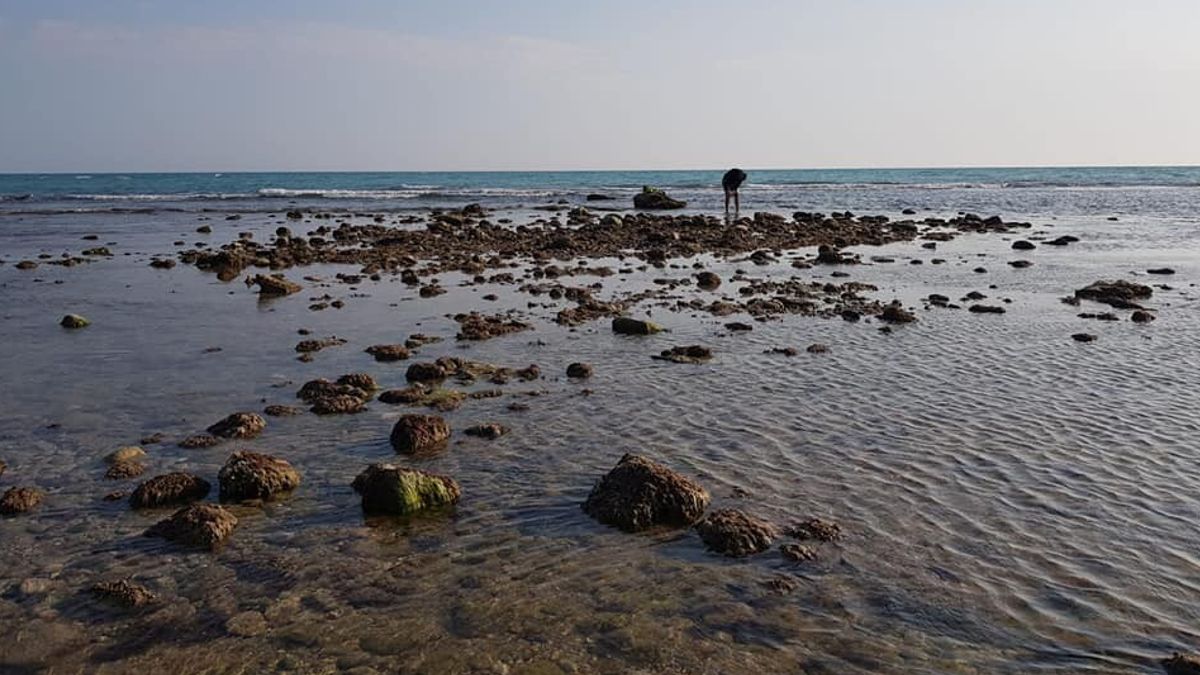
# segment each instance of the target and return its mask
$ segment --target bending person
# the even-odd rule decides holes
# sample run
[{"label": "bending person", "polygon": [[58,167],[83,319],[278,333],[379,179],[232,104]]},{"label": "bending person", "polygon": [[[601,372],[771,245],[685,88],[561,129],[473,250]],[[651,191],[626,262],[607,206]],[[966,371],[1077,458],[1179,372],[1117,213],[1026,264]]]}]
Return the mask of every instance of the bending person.
[{"label": "bending person", "polygon": [[747,174],[739,168],[733,168],[726,172],[722,179],[722,185],[724,190],[725,204],[725,213],[728,218],[730,199],[732,195],[735,207],[735,216],[740,212],[740,203],[738,190],[747,178]]}]

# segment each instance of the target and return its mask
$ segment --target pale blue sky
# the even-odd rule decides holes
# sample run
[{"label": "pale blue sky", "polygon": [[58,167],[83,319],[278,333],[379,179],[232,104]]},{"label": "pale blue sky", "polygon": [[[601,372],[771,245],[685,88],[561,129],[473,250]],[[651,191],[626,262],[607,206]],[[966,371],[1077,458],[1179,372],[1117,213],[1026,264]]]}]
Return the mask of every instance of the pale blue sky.
[{"label": "pale blue sky", "polygon": [[603,2],[446,0],[425,3],[372,0],[0,0],[0,171],[585,169],[628,168],[972,166],[1200,163],[1200,0],[607,0]]}]

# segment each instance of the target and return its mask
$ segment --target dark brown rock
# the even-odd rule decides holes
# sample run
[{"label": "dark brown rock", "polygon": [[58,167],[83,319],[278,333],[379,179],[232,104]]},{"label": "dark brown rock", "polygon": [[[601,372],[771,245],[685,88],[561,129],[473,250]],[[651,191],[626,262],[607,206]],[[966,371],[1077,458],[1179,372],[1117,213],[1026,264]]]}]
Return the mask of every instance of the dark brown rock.
[{"label": "dark brown rock", "polygon": [[1095,335],[1091,334],[1082,333],[1072,334],[1071,338],[1077,342],[1081,342],[1086,343],[1095,341],[1097,338]]},{"label": "dark brown rock", "polygon": [[410,382],[428,382],[439,381],[445,379],[448,373],[440,364],[429,362],[418,362],[410,365],[406,372],[406,379]]},{"label": "dark brown rock", "polygon": [[106,471],[105,478],[115,480],[133,478],[142,475],[145,471],[145,467],[141,462],[134,460],[122,460],[111,463]]},{"label": "dark brown rock", "polygon": [[210,434],[196,434],[187,437],[180,441],[178,445],[182,448],[189,449],[200,449],[212,447],[219,445],[222,441],[218,438]]},{"label": "dark brown rock", "polygon": [[259,294],[265,296],[284,296],[300,292],[304,287],[285,278],[281,275],[266,276],[261,274],[254,276],[250,283],[259,286]]},{"label": "dark brown rock", "polygon": [[390,438],[392,446],[396,452],[407,454],[418,454],[441,447],[449,438],[451,434],[450,428],[443,418],[435,415],[408,414],[401,417],[394,426]]},{"label": "dark brown rock", "polygon": [[273,417],[286,417],[299,415],[304,411],[300,408],[293,406],[274,404],[266,407],[263,412],[265,415]]},{"label": "dark brown rock", "polygon": [[1200,675],[1200,655],[1175,653],[1171,657],[1162,659],[1160,662],[1167,674],[1168,675]]},{"label": "dark brown rock", "polygon": [[99,599],[126,607],[133,608],[140,607],[151,604],[157,601],[157,596],[146,587],[128,580],[121,580],[113,582],[100,582],[91,587],[91,593]]},{"label": "dark brown rock", "polygon": [[778,536],[775,527],[766,521],[737,510],[727,509],[711,513],[694,527],[709,550],[731,557],[742,557],[766,550]]},{"label": "dark brown rock", "polygon": [[36,488],[26,487],[11,487],[0,498],[0,515],[14,515],[27,512],[41,504],[44,498],[44,493]]},{"label": "dark brown rock", "polygon": [[152,478],[138,485],[130,497],[130,503],[133,508],[154,508],[182,504],[202,499],[209,493],[211,486],[207,481],[193,474],[182,472],[173,472]]},{"label": "dark brown rock", "polygon": [[649,335],[661,332],[662,328],[652,322],[624,317],[617,317],[612,320],[612,329],[615,333],[629,335]]},{"label": "dark brown rock", "polygon": [[220,498],[224,500],[259,500],[268,501],[297,488],[301,480],[299,472],[287,461],[273,456],[246,451],[237,451],[229,458],[218,474]]},{"label": "dark brown rock", "polygon": [[697,274],[696,278],[698,287],[705,290],[713,290],[719,287],[721,283],[721,279],[716,273],[705,271]]},{"label": "dark brown rock", "polygon": [[345,394],[336,394],[315,399],[312,403],[311,411],[315,414],[320,415],[351,414],[356,414],[366,410],[366,401],[360,396]]},{"label": "dark brown rock", "polygon": [[900,324],[914,322],[917,318],[914,314],[906,309],[898,302],[898,301],[887,305],[879,316],[880,320],[890,323]]},{"label": "dark brown rock", "polygon": [[1075,298],[1090,300],[1110,305],[1119,309],[1142,309],[1134,300],[1149,299],[1152,295],[1152,289],[1148,286],[1122,280],[1114,281],[1097,281],[1086,287],[1075,291]]},{"label": "dark brown rock", "polygon": [[841,538],[841,529],[838,524],[813,517],[800,521],[788,527],[785,531],[785,535],[801,540],[815,540],[825,542],[832,542]]},{"label": "dark brown rock", "polygon": [[259,436],[266,426],[266,420],[255,412],[237,412],[208,427],[207,432],[215,436],[223,438],[251,439]]},{"label": "dark brown rock", "polygon": [[794,543],[780,545],[780,551],[783,557],[788,561],[798,563],[811,561],[817,559],[817,554],[815,550],[810,547]]},{"label": "dark brown rock", "polygon": [[1133,312],[1130,318],[1134,323],[1148,323],[1154,321],[1157,317],[1153,314],[1144,310],[1138,310]]},{"label": "dark brown rock", "polygon": [[567,368],[566,373],[569,378],[580,379],[585,379],[590,378],[593,374],[593,368],[590,364],[577,362],[570,364]]},{"label": "dark brown rock", "polygon": [[366,392],[372,392],[377,390],[381,387],[369,373],[351,373],[340,376],[335,384],[345,387],[353,387]]},{"label": "dark brown rock", "polygon": [[374,357],[376,361],[383,362],[392,362],[410,359],[411,353],[406,346],[398,344],[391,345],[375,345],[367,348],[365,351]]},{"label": "dark brown rock", "polygon": [[215,551],[221,547],[237,525],[238,519],[225,507],[213,504],[193,504],[177,511],[168,518],[154,525],[146,531],[146,536],[159,537],[187,546]]},{"label": "dark brown rock", "polygon": [[508,433],[510,429],[503,425],[496,423],[485,423],[472,426],[463,431],[467,435],[482,438],[488,440],[494,440]]},{"label": "dark brown rock", "polygon": [[675,527],[686,527],[697,521],[708,506],[710,496],[703,487],[658,463],[635,454],[625,454],[618,464],[595,485],[582,507],[586,513],[600,522],[626,531],[635,532],[658,526]]},{"label": "dark brown rock", "polygon": [[668,361],[676,363],[698,364],[710,361],[713,355],[709,348],[697,345],[674,347],[663,351],[658,355],[651,356],[655,359]]}]

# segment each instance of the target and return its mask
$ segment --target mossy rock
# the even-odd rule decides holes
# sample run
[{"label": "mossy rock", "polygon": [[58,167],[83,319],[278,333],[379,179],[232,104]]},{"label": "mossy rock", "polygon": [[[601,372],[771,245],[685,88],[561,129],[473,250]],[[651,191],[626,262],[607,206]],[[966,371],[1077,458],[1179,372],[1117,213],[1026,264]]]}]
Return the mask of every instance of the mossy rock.
[{"label": "mossy rock", "polygon": [[376,464],[370,466],[354,480],[352,486],[362,497],[362,507],[365,513],[383,515],[408,515],[434,508],[452,505],[459,501],[461,494],[460,488],[456,481],[448,477],[390,464]]}]

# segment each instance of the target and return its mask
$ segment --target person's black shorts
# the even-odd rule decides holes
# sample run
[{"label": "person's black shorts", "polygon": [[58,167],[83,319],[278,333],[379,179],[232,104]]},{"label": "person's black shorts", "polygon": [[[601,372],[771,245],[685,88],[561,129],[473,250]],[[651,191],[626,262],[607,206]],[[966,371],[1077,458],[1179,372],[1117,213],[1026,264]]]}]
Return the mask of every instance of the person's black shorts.
[{"label": "person's black shorts", "polygon": [[730,170],[725,173],[722,179],[722,186],[726,192],[736,191],[746,179],[747,175],[744,171],[735,168]]}]

